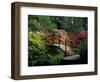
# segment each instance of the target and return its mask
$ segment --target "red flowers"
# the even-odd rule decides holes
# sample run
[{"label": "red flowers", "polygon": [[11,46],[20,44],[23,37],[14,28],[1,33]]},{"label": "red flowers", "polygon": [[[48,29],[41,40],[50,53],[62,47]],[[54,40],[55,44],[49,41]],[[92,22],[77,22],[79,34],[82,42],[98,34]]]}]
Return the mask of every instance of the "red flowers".
[{"label": "red flowers", "polygon": [[79,42],[85,39],[87,39],[87,31],[82,31],[84,32],[76,33],[71,33],[70,40],[71,38],[71,45],[73,46],[77,46],[77,44],[81,43]]},{"label": "red flowers", "polygon": [[77,34],[78,33],[72,33],[70,37],[71,41],[71,43],[74,47],[78,42],[79,44],[79,40]]},{"label": "red flowers", "polygon": [[85,31],[81,32],[80,32],[79,36],[80,40],[81,38],[82,40],[87,38],[87,32]]}]

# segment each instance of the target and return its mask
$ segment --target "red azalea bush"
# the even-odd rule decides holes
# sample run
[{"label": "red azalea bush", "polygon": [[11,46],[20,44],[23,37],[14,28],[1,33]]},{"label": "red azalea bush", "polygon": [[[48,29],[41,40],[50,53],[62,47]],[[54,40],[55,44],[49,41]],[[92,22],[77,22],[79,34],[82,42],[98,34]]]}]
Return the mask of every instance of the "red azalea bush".
[{"label": "red azalea bush", "polygon": [[[83,32],[75,33],[71,33],[70,40],[71,40],[70,43],[71,47],[72,46],[74,51],[76,54],[80,54],[81,57],[83,62],[87,59],[87,46],[88,48],[87,43],[87,33],[88,35],[87,31],[81,31]],[[87,62],[87,61],[86,60],[86,62]]]},{"label": "red azalea bush", "polygon": [[71,33],[70,40],[71,40],[71,44],[73,47],[77,46],[80,42],[86,40],[87,38],[87,31],[83,31],[79,33]]},{"label": "red azalea bush", "polygon": [[79,42],[80,41],[78,37],[78,34],[76,33],[71,33],[70,40],[71,40],[71,44],[72,46],[76,46]]},{"label": "red azalea bush", "polygon": [[79,35],[79,39],[83,40],[86,39],[87,39],[87,31],[82,31],[84,32],[80,32]]}]

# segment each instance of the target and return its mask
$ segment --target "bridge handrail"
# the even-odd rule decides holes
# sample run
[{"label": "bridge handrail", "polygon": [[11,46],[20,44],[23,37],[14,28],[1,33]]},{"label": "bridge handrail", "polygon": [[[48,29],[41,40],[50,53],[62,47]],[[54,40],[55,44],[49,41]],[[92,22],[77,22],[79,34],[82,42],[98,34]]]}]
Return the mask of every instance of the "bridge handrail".
[{"label": "bridge handrail", "polygon": [[70,41],[72,40],[70,40],[66,38],[65,38],[61,35],[60,34],[55,37],[54,34],[49,34],[51,35],[47,35],[46,42],[46,47],[48,45],[50,40],[52,41],[52,46],[54,43],[55,39],[58,40],[58,47],[60,47],[61,42],[59,41],[63,41],[65,45],[65,51],[67,47],[67,45],[70,45]]}]

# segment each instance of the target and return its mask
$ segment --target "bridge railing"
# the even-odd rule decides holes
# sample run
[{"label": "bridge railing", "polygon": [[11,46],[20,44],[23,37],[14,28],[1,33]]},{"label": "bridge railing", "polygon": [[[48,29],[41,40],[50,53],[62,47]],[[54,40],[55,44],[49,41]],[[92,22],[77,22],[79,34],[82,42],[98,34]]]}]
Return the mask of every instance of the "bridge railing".
[{"label": "bridge railing", "polygon": [[48,35],[46,39],[46,46],[50,45],[54,45],[55,44],[55,40],[56,40],[59,48],[60,48],[60,44],[62,44],[62,40],[64,42],[65,50],[66,51],[67,50],[67,46],[69,43],[68,39],[63,37],[59,32],[56,37],[53,33],[49,35]]}]

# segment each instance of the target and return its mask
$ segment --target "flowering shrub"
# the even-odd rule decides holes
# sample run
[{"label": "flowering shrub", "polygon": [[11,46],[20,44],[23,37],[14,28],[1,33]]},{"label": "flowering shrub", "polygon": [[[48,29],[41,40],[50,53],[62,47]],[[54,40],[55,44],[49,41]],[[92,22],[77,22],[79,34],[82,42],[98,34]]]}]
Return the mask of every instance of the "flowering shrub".
[{"label": "flowering shrub", "polygon": [[71,46],[76,46],[80,41],[78,37],[78,34],[76,33],[72,33],[70,37],[71,41]]},{"label": "flowering shrub", "polygon": [[71,46],[72,46],[74,51],[76,52],[74,53],[80,54],[82,62],[85,63],[87,63],[87,32],[85,31],[78,33],[72,33],[70,38],[71,40]]},{"label": "flowering shrub", "polygon": [[87,32],[85,31],[81,32],[79,34],[79,39],[80,39],[82,40],[87,39]]},{"label": "flowering shrub", "polygon": [[71,38],[71,44],[73,47],[77,46],[80,42],[86,40],[87,38],[87,32],[85,31],[78,33],[71,33],[70,40]]}]

